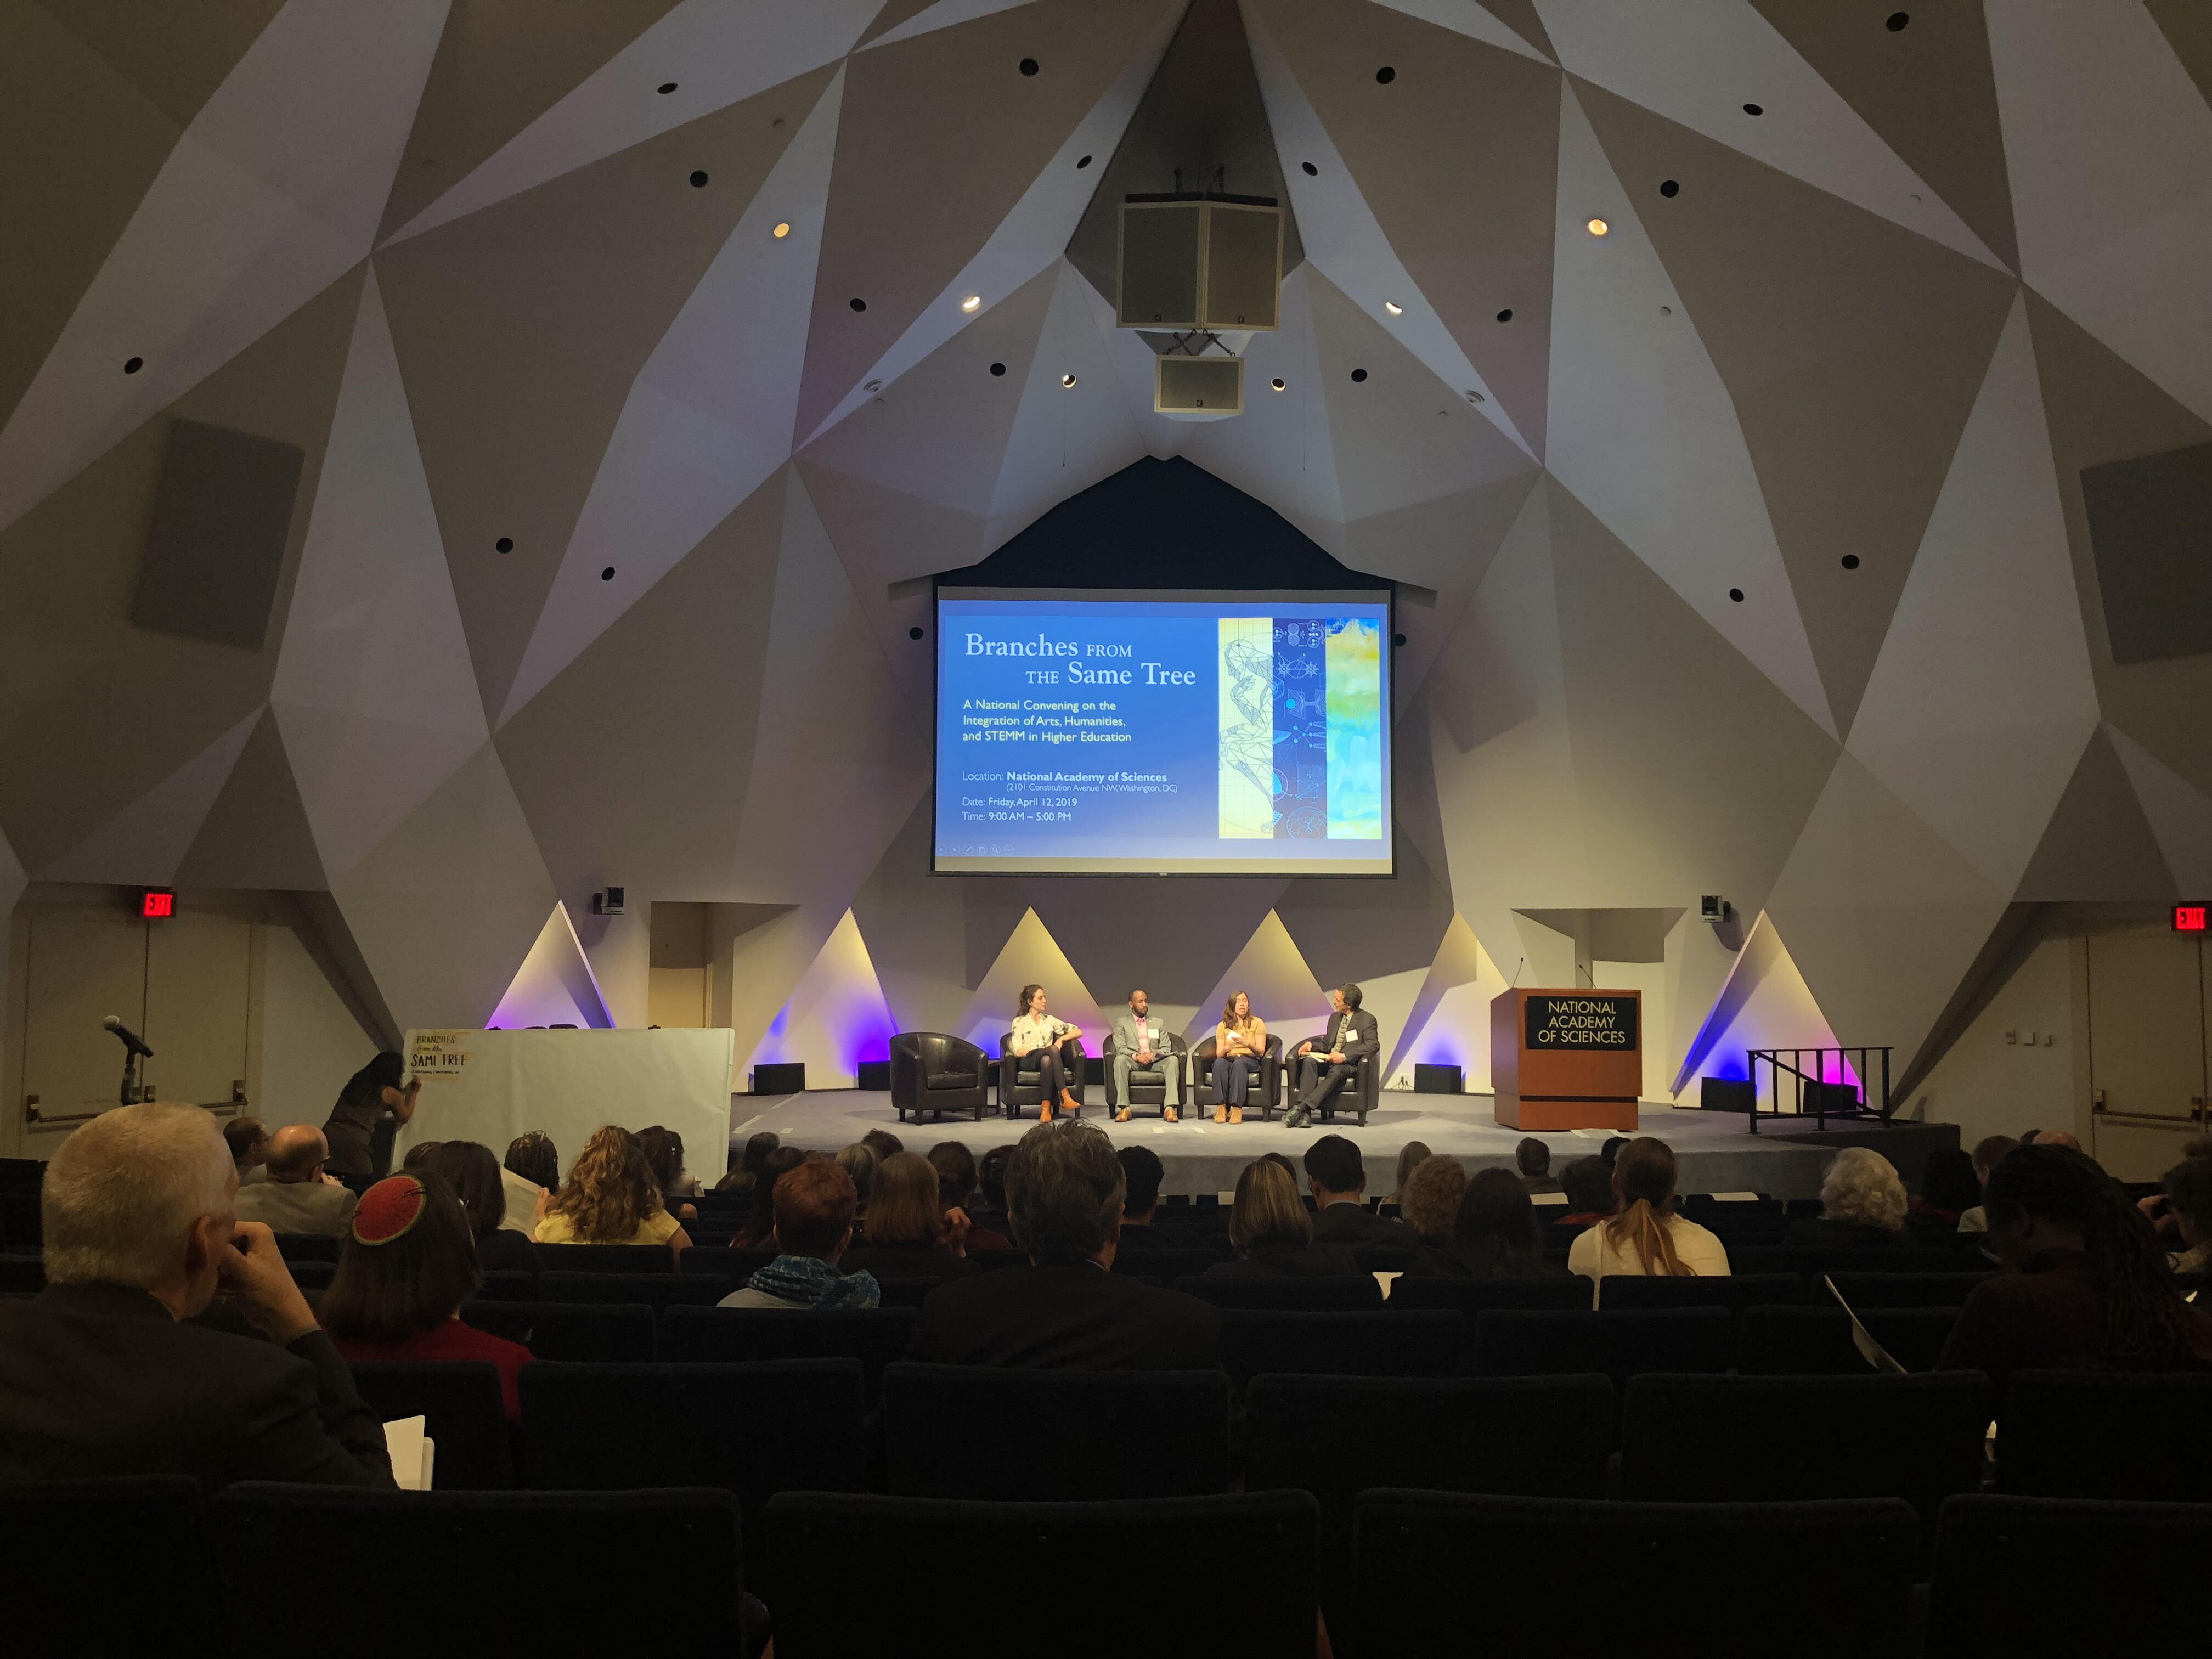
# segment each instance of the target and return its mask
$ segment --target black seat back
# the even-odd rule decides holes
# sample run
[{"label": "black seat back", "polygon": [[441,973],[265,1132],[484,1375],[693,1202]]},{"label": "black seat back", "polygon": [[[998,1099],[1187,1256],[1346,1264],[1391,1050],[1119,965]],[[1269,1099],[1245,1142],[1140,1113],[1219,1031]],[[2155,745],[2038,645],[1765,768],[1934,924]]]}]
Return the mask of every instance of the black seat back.
[{"label": "black seat back", "polygon": [[702,1308],[680,1306],[669,1308],[661,1322],[661,1358],[672,1361],[744,1363],[775,1359],[854,1358],[862,1365],[867,1397],[872,1402],[879,1395],[884,1368],[906,1353],[918,1316],[911,1309],[820,1311]]},{"label": "black seat back", "polygon": [[179,1655],[189,1659],[230,1651],[220,1620],[200,1486],[188,1475],[162,1475],[93,1479],[0,1487],[0,1592],[17,1653],[58,1650],[100,1656]]},{"label": "black seat back", "polygon": [[1735,1314],[1753,1305],[1800,1305],[1806,1300],[1805,1282],[1795,1273],[1752,1275],[1678,1276],[1609,1275],[1599,1281],[1600,1308],[1610,1310],[1689,1307],[1723,1307]]},{"label": "black seat back", "polygon": [[574,1304],[644,1304],[659,1310],[678,1304],[713,1306],[732,1292],[733,1286],[727,1278],[701,1273],[629,1273],[548,1272],[539,1274],[538,1295],[544,1301]]},{"label": "black seat back", "polygon": [[362,1361],[351,1365],[355,1382],[364,1402],[380,1421],[388,1422],[419,1415],[426,1417],[424,1432],[434,1442],[433,1486],[439,1490],[500,1490],[514,1486],[510,1439],[497,1368],[483,1361]]},{"label": "black seat back", "polygon": [[1472,1326],[1477,1316],[1488,1310],[1588,1310],[1591,1304],[1591,1280],[1577,1276],[1486,1280],[1409,1274],[1395,1281],[1386,1304],[1390,1310],[1448,1309],[1461,1311]]},{"label": "black seat back", "polygon": [[779,1252],[771,1248],[707,1247],[696,1246],[683,1251],[678,1260],[681,1273],[721,1277],[728,1279],[733,1286],[744,1286],[752,1275],[775,1261]]},{"label": "black seat back", "polygon": [[[1845,1273],[1828,1275],[1846,1304],[1863,1314],[1869,1309],[1961,1307],[1974,1290],[1993,1275],[1984,1272],[1909,1273]],[[1835,1302],[1817,1279],[1812,1300],[1816,1305]]]},{"label": "black seat back", "polygon": [[[1850,1315],[1831,1301],[1830,1306],[1755,1306],[1746,1310],[1739,1338],[1738,1368],[1747,1375],[1863,1375],[1875,1369],[1854,1346]],[[1957,1315],[1954,1308],[1866,1309],[1860,1316],[1869,1334],[1908,1371],[1932,1370]]]},{"label": "black seat back", "polygon": [[647,1361],[655,1358],[655,1323],[653,1310],[644,1305],[511,1303],[472,1300],[461,1305],[460,1317],[476,1328],[527,1346],[536,1359],[586,1362]]},{"label": "black seat back", "polygon": [[1364,1492],[1356,1506],[1357,1624],[1364,1655],[1468,1653],[1471,1625],[1479,1626],[1481,1653],[1547,1653],[1558,1648],[1563,1615],[1589,1632],[1634,1628],[1658,1609],[1675,1640],[1661,1645],[1714,1659],[1772,1659],[1781,1632],[1791,1659],[1859,1659],[1905,1653],[1917,1525],[1911,1506],[1893,1498],[1788,1504],[1690,1504],[1501,1497],[1382,1489]]},{"label": "black seat back", "polygon": [[1239,1394],[1255,1376],[1272,1373],[1352,1376],[1444,1376],[1458,1370],[1464,1321],[1455,1311],[1427,1310],[1395,1314],[1381,1312],[1315,1312],[1228,1309],[1220,1311],[1224,1365]]},{"label": "black seat back", "polygon": [[308,1261],[337,1262],[340,1258],[340,1240],[331,1235],[293,1233],[275,1234],[280,1255],[289,1262]]},{"label": "black seat back", "polygon": [[550,1243],[538,1246],[540,1270],[554,1269],[567,1273],[634,1273],[676,1272],[678,1254],[664,1244]]},{"label": "black seat back", "polygon": [[1370,1273],[1347,1276],[1253,1278],[1186,1277],[1176,1280],[1173,1287],[1222,1308],[1272,1309],[1316,1311],[1380,1311],[1383,1300],[1377,1281]]},{"label": "black seat back", "polygon": [[2009,1377],[2002,1405],[1997,1447],[1998,1486],[2008,1493],[2058,1498],[2212,1503],[2212,1375],[2194,1372],[2146,1375],[2024,1371]]},{"label": "black seat back", "polygon": [[[960,1654],[974,1650],[967,1632],[929,1631],[928,1609],[942,1601],[947,1561],[1002,1562],[1018,1568],[994,1577],[990,1601],[995,1629],[1021,1634],[1012,1647],[1069,1659],[1119,1659],[1158,1651],[1206,1655],[1211,1659],[1267,1659],[1315,1650],[1316,1507],[1305,1493],[1278,1492],[1085,1504],[980,1503],[861,1495],[783,1493],[769,1504],[769,1553],[781,1595],[775,1610],[777,1659],[848,1659],[853,1654]],[[1223,1570],[1150,1573],[1139,1590],[1076,1596],[1064,1568],[1187,1547],[1200,1547]],[[866,1591],[855,1591],[854,1564],[866,1564]]]},{"label": "black seat back", "polygon": [[1735,1350],[1733,1321],[1722,1307],[1593,1312],[1492,1311],[1479,1316],[1474,1341],[1477,1371],[1484,1376],[1537,1376],[1604,1372],[1623,1389],[1630,1377],[1645,1371],[1722,1372],[1731,1368]]}]

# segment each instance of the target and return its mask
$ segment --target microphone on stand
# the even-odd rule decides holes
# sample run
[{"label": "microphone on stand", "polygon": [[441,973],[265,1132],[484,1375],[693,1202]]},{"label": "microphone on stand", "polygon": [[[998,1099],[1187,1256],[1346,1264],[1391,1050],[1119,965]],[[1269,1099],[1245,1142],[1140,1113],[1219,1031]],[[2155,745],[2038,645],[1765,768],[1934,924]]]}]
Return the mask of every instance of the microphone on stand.
[{"label": "microphone on stand", "polygon": [[124,1043],[129,1054],[142,1058],[152,1058],[154,1053],[140,1036],[123,1024],[118,1016],[110,1015],[101,1021],[103,1028],[115,1036]]}]

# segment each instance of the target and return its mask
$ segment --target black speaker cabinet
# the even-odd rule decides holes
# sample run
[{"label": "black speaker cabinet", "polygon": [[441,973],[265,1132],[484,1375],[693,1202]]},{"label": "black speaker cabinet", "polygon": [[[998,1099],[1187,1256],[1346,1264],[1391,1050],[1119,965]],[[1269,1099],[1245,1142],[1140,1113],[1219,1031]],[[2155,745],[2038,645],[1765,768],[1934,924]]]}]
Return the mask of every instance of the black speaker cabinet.
[{"label": "black speaker cabinet", "polygon": [[172,422],[131,620],[142,629],[258,649],[264,641],[289,537],[305,453],[295,445],[179,418]]},{"label": "black speaker cabinet", "polygon": [[1117,323],[1121,327],[1165,330],[1273,330],[1278,326],[1283,222],[1280,206],[1268,198],[1176,195],[1131,197],[1121,206],[1118,255]]},{"label": "black speaker cabinet", "polygon": [[1417,1063],[1413,1069],[1413,1088],[1415,1092],[1434,1094],[1459,1094],[1463,1092],[1463,1070],[1457,1065],[1435,1065]]},{"label": "black speaker cabinet", "polygon": [[1699,1106],[1702,1109],[1748,1113],[1753,1110],[1755,1104],[1754,1086],[1749,1080],[1707,1077],[1701,1081]]},{"label": "black speaker cabinet", "polygon": [[857,1069],[856,1087],[861,1091],[888,1091],[890,1086],[889,1060],[864,1060],[858,1063]]},{"label": "black speaker cabinet", "polygon": [[1243,359],[1229,356],[1191,356],[1164,355],[1156,358],[1156,413],[1226,416],[1242,412]]},{"label": "black speaker cabinet", "polygon": [[781,1095],[802,1092],[806,1089],[805,1063],[799,1062],[757,1066],[751,1070],[752,1092],[757,1095]]}]

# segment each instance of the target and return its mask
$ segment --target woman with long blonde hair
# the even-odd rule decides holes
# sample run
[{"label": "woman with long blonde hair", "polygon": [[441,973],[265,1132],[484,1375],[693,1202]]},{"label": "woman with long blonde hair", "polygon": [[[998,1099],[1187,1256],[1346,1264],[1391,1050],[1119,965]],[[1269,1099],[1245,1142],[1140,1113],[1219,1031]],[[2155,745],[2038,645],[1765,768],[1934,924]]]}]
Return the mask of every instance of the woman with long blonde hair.
[{"label": "woman with long blonde hair", "polygon": [[635,1136],[618,1126],[607,1125],[594,1133],[578,1156],[561,1188],[545,1199],[535,1236],[539,1243],[667,1243],[678,1253],[691,1243],[678,1219],[667,1212],[645,1154]]},{"label": "woman with long blonde hair", "polygon": [[1267,1039],[1264,1023],[1252,1012],[1249,996],[1240,989],[1228,996],[1214,1034],[1215,1051],[1211,1081],[1216,1101],[1214,1121],[1241,1123],[1251,1080],[1261,1073]]},{"label": "woman with long blonde hair", "polygon": [[1599,1282],[1607,1275],[1656,1276],[1725,1276],[1731,1273],[1725,1249],[1716,1235],[1675,1212],[1676,1161],[1669,1147],[1654,1137],[1639,1137],[1620,1152],[1613,1167],[1614,1212],[1577,1237],[1570,1249],[1570,1271]]}]

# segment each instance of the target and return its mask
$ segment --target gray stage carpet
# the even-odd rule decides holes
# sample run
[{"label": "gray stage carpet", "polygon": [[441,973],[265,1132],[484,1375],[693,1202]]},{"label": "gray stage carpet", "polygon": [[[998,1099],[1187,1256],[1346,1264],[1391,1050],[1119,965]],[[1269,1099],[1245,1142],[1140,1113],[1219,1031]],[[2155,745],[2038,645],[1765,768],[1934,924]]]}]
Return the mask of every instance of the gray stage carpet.
[{"label": "gray stage carpet", "polygon": [[[1765,1119],[1757,1137],[1748,1133],[1743,1117],[1645,1104],[1638,1133],[1664,1139],[1676,1152],[1685,1192],[1757,1191],[1784,1198],[1815,1196],[1832,1147],[1805,1144],[1812,1119],[1784,1121],[1799,1136],[1784,1141],[1771,1132],[1785,1126]],[[988,1112],[980,1123],[967,1118],[900,1124],[884,1092],[823,1091],[785,1097],[733,1096],[732,1157],[751,1133],[770,1129],[801,1149],[834,1152],[878,1127],[896,1133],[910,1150],[924,1151],[939,1140],[958,1139],[977,1152],[1015,1140],[1034,1123],[1033,1116],[1015,1122]],[[1409,1139],[1463,1159],[1470,1168],[1511,1165],[1520,1132],[1496,1125],[1489,1095],[1447,1096],[1386,1092],[1364,1129],[1346,1120],[1332,1127],[1362,1146],[1371,1194],[1391,1189],[1398,1152]],[[1192,1120],[1166,1126],[1154,1115],[1113,1123],[1096,1088],[1082,1115],[1121,1143],[1133,1139],[1152,1147],[1166,1166],[1165,1192],[1194,1194],[1229,1191],[1246,1163],[1271,1150],[1295,1156],[1327,1128],[1292,1131],[1250,1114],[1240,1127]],[[1553,1167],[1597,1150],[1611,1132],[1577,1131],[1540,1136],[1553,1149]],[[1900,1139],[1922,1139],[1934,1126],[1913,1125],[1890,1131]],[[1869,1133],[1862,1127],[1849,1138],[1865,1142]]]}]

